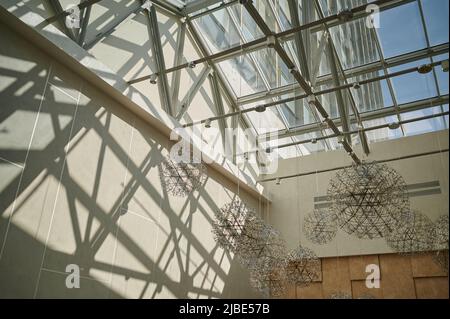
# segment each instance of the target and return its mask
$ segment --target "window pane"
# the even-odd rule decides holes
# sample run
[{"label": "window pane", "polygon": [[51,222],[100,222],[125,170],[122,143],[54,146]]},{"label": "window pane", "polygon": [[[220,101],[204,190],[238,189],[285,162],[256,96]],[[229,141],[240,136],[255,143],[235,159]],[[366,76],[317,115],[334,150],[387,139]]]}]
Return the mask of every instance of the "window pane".
[{"label": "window pane", "polygon": [[425,19],[427,29],[430,40],[432,46],[448,42],[449,40],[449,0],[421,0],[423,8]]},{"label": "window pane", "polygon": [[[433,74],[432,72],[427,74],[420,74],[417,72],[416,72],[392,78],[392,82],[396,96],[398,104],[402,104],[437,96],[437,91]],[[402,65],[402,66],[391,68],[388,72],[395,72],[411,68],[430,63],[430,59],[426,59]]]},{"label": "window pane", "polygon": [[417,2],[413,2],[388,10],[382,11],[380,14],[380,28],[376,29],[378,33],[385,58],[387,58],[426,48],[426,40],[422,22],[419,9]]},{"label": "window pane", "polygon": [[223,50],[240,45],[242,42],[237,30],[232,21],[227,11],[228,10],[220,10],[213,13],[194,20],[201,32],[209,49],[213,54]]},{"label": "window pane", "polygon": [[254,64],[248,55],[242,55],[242,56],[227,60],[219,63],[218,65],[222,70],[229,84],[233,90],[236,96],[240,96],[247,95],[259,92],[266,90],[266,87]]},{"label": "window pane", "polygon": [[[393,106],[392,98],[389,90],[388,85],[386,80],[385,80],[375,82],[361,85],[359,89],[352,89],[351,91],[360,113],[368,112],[370,111]],[[350,79],[350,82],[359,82],[372,77],[369,73],[365,75]]]},{"label": "window pane", "polygon": [[[421,121],[404,124],[403,127],[404,127],[406,136],[410,136],[415,135],[427,133],[445,129],[446,127],[443,117],[438,117],[440,118],[435,118]],[[430,108],[401,114],[402,120],[406,120],[418,118],[435,114],[441,113],[441,108],[439,107]]]},{"label": "window pane", "polygon": [[374,62],[380,59],[375,42],[370,29],[366,27],[366,20],[363,18],[338,26],[331,28],[330,31],[331,36],[340,60],[344,69],[348,69]]},{"label": "window pane", "polygon": [[[436,76],[437,76],[440,93],[442,95],[450,94],[449,93],[449,73],[443,71],[442,67],[439,66],[435,68]],[[450,55],[446,54],[445,55],[441,55],[434,58],[432,59],[437,62],[440,61],[448,60]]]}]

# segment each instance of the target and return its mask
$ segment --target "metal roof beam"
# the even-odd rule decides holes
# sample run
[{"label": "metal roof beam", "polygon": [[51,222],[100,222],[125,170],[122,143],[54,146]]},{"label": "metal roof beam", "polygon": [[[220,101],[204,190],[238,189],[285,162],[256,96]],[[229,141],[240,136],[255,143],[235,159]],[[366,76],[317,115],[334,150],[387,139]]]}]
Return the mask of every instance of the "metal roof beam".
[{"label": "metal roof beam", "polygon": [[[367,121],[400,114],[442,105],[449,104],[449,96],[447,95],[440,97],[438,96],[423,100],[399,105],[398,108],[394,107],[383,108],[378,110],[362,113],[360,115],[362,121]],[[261,139],[267,140],[274,139],[281,139],[311,133],[317,131],[317,123],[307,124],[294,130],[288,131],[282,131],[274,132],[258,136]],[[353,114],[350,118],[351,123],[357,123],[356,119]],[[341,126],[340,120],[336,120],[336,124]]]},{"label": "metal roof beam", "polygon": [[[307,24],[278,33],[272,33],[269,27],[261,25],[262,26],[262,30],[266,36],[262,38],[237,46],[231,48],[215,54],[210,55],[206,55],[202,58],[192,61],[192,63],[198,64],[208,62],[217,62],[225,60],[269,46],[273,41],[273,39],[280,41],[285,41],[289,40],[289,36],[294,36],[295,33],[315,27],[321,26],[325,23],[329,23],[332,21],[340,21],[340,23],[347,23],[342,21],[341,14],[336,14]],[[399,4],[412,1],[410,0],[378,0],[371,3],[373,5],[378,5],[382,11],[388,5]],[[370,14],[366,10],[368,5],[364,5],[351,10],[354,15],[360,14],[363,16],[367,16]],[[186,63],[169,69],[159,71],[165,73],[170,73],[180,69],[186,68],[190,66],[190,63]],[[130,84],[135,83],[149,79],[153,75],[148,75],[129,81]],[[258,19],[259,14],[256,9],[255,9],[248,13],[254,18]],[[241,0],[242,3],[250,0]],[[261,19],[263,23],[265,21],[260,17],[259,19]]]},{"label": "metal roof beam", "polygon": [[[385,61],[387,68],[390,68],[417,61],[427,58],[447,53],[449,52],[449,43],[447,43],[427,49],[420,50],[402,55],[397,57],[390,58]],[[237,99],[238,105],[245,105],[268,99],[274,97],[291,93],[299,90],[300,86],[287,85],[285,86],[273,89],[267,92],[261,92],[241,97]],[[346,78],[350,78],[369,73],[377,72],[383,69],[383,64],[380,60],[369,64],[349,69],[344,72]],[[319,86],[331,83],[332,79],[331,74],[317,77],[316,86]]]},{"label": "metal roof beam", "polygon": [[[330,118],[327,112],[321,103],[317,99],[310,84],[303,78],[293,62],[279,42],[275,39],[270,46],[274,48],[278,55],[290,71],[292,75],[302,88],[311,98],[309,104],[314,106],[318,112],[323,117],[324,121],[333,132],[338,135],[341,135],[340,130]],[[254,6],[251,0],[241,0],[242,5],[243,5],[267,38],[271,39],[273,36],[272,32],[264,20]],[[355,163],[359,164],[362,162],[354,152],[350,144],[345,140],[341,142],[343,147]]]}]

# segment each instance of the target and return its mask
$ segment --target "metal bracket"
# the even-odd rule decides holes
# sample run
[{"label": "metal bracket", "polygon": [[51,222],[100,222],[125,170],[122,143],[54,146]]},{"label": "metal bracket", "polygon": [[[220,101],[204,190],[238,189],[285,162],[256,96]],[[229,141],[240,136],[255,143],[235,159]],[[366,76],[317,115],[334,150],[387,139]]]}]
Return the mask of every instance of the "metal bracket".
[{"label": "metal bracket", "polygon": [[144,0],[146,1],[142,4],[142,8],[149,11],[153,5],[154,4],[150,1],[148,0]]},{"label": "metal bracket", "polygon": [[274,35],[271,35],[267,36],[267,38],[266,43],[269,48],[274,48],[277,42],[276,37]]}]

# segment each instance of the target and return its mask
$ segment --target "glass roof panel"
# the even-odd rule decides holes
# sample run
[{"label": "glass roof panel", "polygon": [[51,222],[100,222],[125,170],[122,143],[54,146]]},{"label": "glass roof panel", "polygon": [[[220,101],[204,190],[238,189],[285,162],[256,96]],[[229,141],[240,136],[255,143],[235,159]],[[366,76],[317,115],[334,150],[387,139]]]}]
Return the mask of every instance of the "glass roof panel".
[{"label": "glass roof panel", "polygon": [[235,21],[237,26],[241,31],[243,38],[247,41],[249,41],[263,37],[263,33],[262,32],[256,23],[242,5],[237,4],[232,6],[228,9],[227,9],[231,16]]},{"label": "glass roof panel", "polygon": [[[446,127],[448,130],[449,126],[449,116],[447,115],[445,117]],[[448,112],[449,110],[449,105],[447,104],[443,106],[443,110],[444,112]]]},{"label": "glass roof panel", "polygon": [[[392,82],[398,104],[402,104],[437,96],[438,94],[434,77],[432,72],[427,74],[420,74],[417,72],[416,72],[392,78]],[[396,72],[430,63],[430,59],[421,60],[396,67],[390,69],[389,72]]]},{"label": "glass roof panel", "polygon": [[[254,5],[256,9],[267,25],[271,30],[273,32],[279,32],[280,30],[279,26],[275,17],[274,12],[271,6],[273,4],[271,0],[260,0],[258,1],[254,1]],[[247,10],[241,6],[243,11]]]},{"label": "glass roof panel", "polygon": [[[258,135],[260,135],[286,129],[286,127],[277,107],[267,107],[265,112],[261,113],[256,112],[250,113],[250,116],[246,115],[255,129]],[[267,100],[262,102],[256,103],[248,104],[243,107],[245,109],[251,108],[267,103],[274,102],[271,100]]]},{"label": "glass roof panel", "polygon": [[425,18],[425,22],[430,41],[431,47],[440,44],[449,42],[449,30],[448,26],[449,16],[449,0],[421,0],[421,2]]},{"label": "glass roof panel", "polygon": [[374,62],[380,60],[380,58],[375,44],[372,40],[371,30],[366,27],[366,18],[361,18],[347,23],[330,28],[330,33],[335,47],[343,68],[348,69]]},{"label": "glass roof panel", "polygon": [[[443,71],[442,67],[436,67],[435,70],[439,88],[441,96],[442,95],[448,95],[449,93],[449,74]],[[449,59],[449,54],[444,54],[446,55],[441,55],[434,58],[433,57],[433,61],[437,62],[447,60]]]},{"label": "glass roof panel", "polygon": [[[427,51],[429,47],[448,43],[448,0],[416,0],[397,2],[380,12],[380,29],[367,29],[365,17],[337,25],[330,24],[330,38],[339,58],[338,73],[341,65],[347,76],[339,75],[339,84],[358,82],[429,63],[448,59],[448,53],[431,58]],[[428,74],[411,73],[362,85],[359,89],[341,90],[349,114],[353,115],[353,100],[362,117],[371,119],[363,122],[364,127],[396,122],[409,116],[420,116],[433,109],[423,104],[424,110],[399,115],[392,112],[397,106],[448,94],[448,73],[443,72],[442,67],[437,67]],[[294,96],[293,92],[304,94],[274,49],[265,48],[217,63],[235,97],[252,104],[241,105],[240,108],[249,108]],[[209,49],[215,53],[265,36],[243,5],[236,3],[199,19],[196,23]],[[299,135],[281,139],[286,143],[321,136],[320,127],[311,132],[311,127],[317,125],[317,118],[305,98],[294,102],[283,103],[267,109],[264,113],[250,112],[245,115],[259,135],[265,131],[285,133],[287,128],[299,131]],[[304,80],[313,82],[315,92],[334,88],[324,32],[324,25],[318,25],[302,32],[307,62],[311,78]],[[288,0],[253,0],[254,6],[273,33],[291,29],[292,24]],[[369,142],[398,138],[408,135],[449,127],[444,120],[437,121],[433,119],[420,124],[412,123],[395,130],[385,128],[366,132]],[[309,143],[286,148],[282,153],[283,157],[304,155],[324,150],[342,148],[335,137],[315,144]],[[343,10],[358,7],[374,1],[368,0],[316,0],[326,17],[335,14]],[[295,0],[298,8],[300,23],[304,24],[320,19],[314,0]],[[301,72],[300,63],[301,59],[296,46],[296,40],[292,34],[279,39],[284,50]],[[340,119],[339,108],[336,92],[317,95],[332,119]],[[352,138],[359,144],[359,137],[356,133]],[[433,49],[446,51],[445,46]],[[333,135],[328,128],[324,134]]]},{"label": "glass roof panel", "polygon": [[320,5],[325,16],[335,15],[345,9],[352,9],[368,3],[373,1],[361,0],[319,0]]},{"label": "glass roof panel", "polygon": [[376,29],[378,33],[383,51],[384,57],[388,58],[425,48],[427,47],[425,34],[417,1],[415,1],[387,10],[380,12],[380,28]]},{"label": "glass roof panel", "polygon": [[[336,93],[334,92],[330,92],[332,93],[323,94],[318,97],[319,100],[332,119],[338,118],[340,116],[337,102]],[[333,87],[335,86],[329,85],[322,85],[319,90],[325,90]]]},{"label": "glass roof panel", "polygon": [[[390,107],[394,105],[388,86],[387,80],[382,80],[376,82],[365,84],[360,85],[360,89],[352,89],[351,91],[359,111],[361,113],[372,111],[387,107]],[[352,83],[356,82],[360,82],[364,80],[368,77],[370,78],[372,77],[366,75],[362,75],[348,80]]]},{"label": "glass roof panel", "polygon": [[217,64],[222,70],[227,80],[235,95],[240,96],[247,95],[267,90],[267,88],[260,73],[258,71],[249,54],[239,56],[219,63]]},{"label": "glass roof panel", "polygon": [[284,115],[287,120],[288,124],[290,128],[295,128],[301,126],[310,124],[317,123],[315,118],[308,104],[306,99],[301,99],[296,101],[283,104],[280,108]]},{"label": "glass roof panel", "polygon": [[234,47],[241,45],[243,41],[239,34],[239,32],[231,17],[226,9],[222,9],[207,15],[202,16],[194,20],[195,24],[199,28],[208,48],[212,54]]},{"label": "glass roof panel", "polygon": [[[394,130],[387,128],[383,128],[381,129],[366,131],[366,135],[369,142],[372,143],[386,140],[399,138],[404,136],[400,128]],[[397,116],[389,116],[381,118],[365,121],[363,121],[363,126],[366,128],[374,127],[377,126],[387,124],[398,122]],[[357,143],[360,143],[359,138]]]},{"label": "glass roof panel", "polygon": [[[429,119],[421,121],[403,124],[406,136],[410,136],[432,132],[442,130],[446,128],[445,118],[441,117],[436,117],[438,118]],[[401,115],[402,120],[406,120],[442,113],[441,107],[433,107],[425,109],[406,113]]]},{"label": "glass roof panel", "polygon": [[197,0],[163,0],[163,2],[167,2],[179,8],[183,8],[186,4],[196,1]]}]

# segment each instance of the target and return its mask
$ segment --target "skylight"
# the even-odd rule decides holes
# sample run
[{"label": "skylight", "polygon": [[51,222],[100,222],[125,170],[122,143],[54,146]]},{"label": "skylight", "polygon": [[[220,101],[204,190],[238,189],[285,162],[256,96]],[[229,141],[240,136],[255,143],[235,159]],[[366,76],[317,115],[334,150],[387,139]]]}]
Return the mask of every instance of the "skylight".
[{"label": "skylight", "polygon": [[[349,119],[352,128],[368,128],[377,125],[423,117],[432,114],[444,113],[448,100],[448,73],[444,73],[438,62],[448,59],[448,0],[386,1],[293,0],[293,4],[288,0],[254,0],[253,4],[271,32],[276,34],[294,28],[295,24],[290,11],[290,5],[296,7],[299,23],[303,25],[341,13],[342,20],[317,23],[303,30],[300,37],[293,33],[279,39],[286,53],[294,63],[306,81],[310,82],[320,101],[330,116],[338,123]],[[243,109],[269,104],[270,109],[264,113],[250,112],[243,115],[258,133],[268,126],[279,132],[279,141],[272,141],[266,145],[294,143],[307,139],[327,135],[327,131],[320,126],[320,116],[310,106],[304,93],[275,49],[265,46],[251,52],[235,55],[217,65],[239,107]],[[207,9],[200,10],[203,14],[193,20],[194,24],[211,54],[244,45],[265,36],[258,24],[238,1],[223,1],[230,4],[221,8],[217,2],[210,14]],[[366,131],[366,139],[371,142],[429,132],[449,128],[445,116],[401,125],[399,129],[384,128]],[[301,143],[288,149],[292,151],[280,153],[282,158],[339,148],[332,137],[320,143]],[[375,17],[375,28],[368,28],[368,15],[363,12],[346,16],[348,9],[357,9],[372,3],[380,3],[380,15]],[[429,73],[421,74],[410,69],[434,63],[434,67]],[[360,135],[354,134],[352,139],[355,144],[360,143]],[[303,48],[296,47],[301,39]],[[306,56],[300,55],[303,49]]]}]

